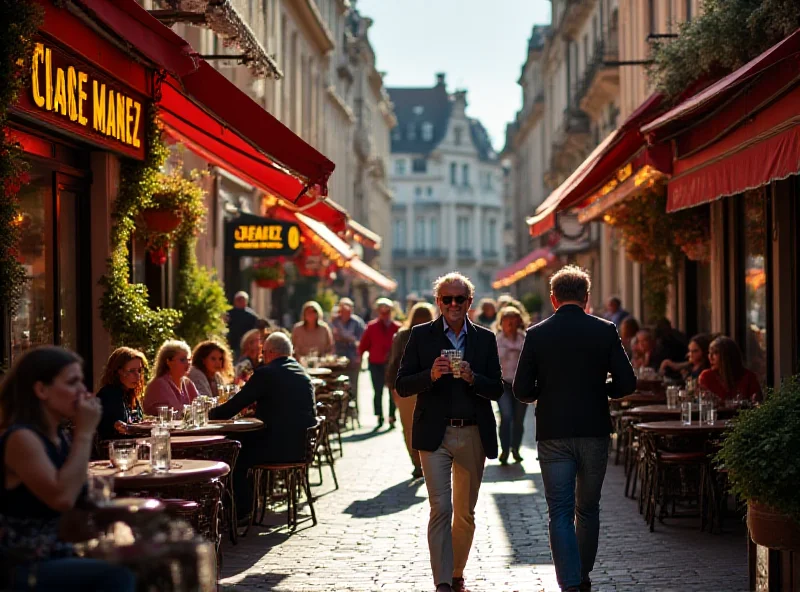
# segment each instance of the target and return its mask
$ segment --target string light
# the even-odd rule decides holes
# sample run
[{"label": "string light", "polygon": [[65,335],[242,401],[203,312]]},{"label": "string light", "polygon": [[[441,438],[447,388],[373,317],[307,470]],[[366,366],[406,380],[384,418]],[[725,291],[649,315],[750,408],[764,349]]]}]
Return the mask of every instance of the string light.
[{"label": "string light", "polygon": [[515,272],[509,276],[498,280],[492,283],[492,288],[496,290],[504,288],[513,284],[531,274],[536,273],[544,268],[548,265],[548,260],[542,257],[531,262],[522,269]]}]

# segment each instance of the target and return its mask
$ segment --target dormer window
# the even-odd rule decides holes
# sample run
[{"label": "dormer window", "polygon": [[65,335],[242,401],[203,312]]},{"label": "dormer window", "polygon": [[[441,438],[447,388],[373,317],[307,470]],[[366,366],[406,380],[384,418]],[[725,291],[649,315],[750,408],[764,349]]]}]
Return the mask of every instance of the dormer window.
[{"label": "dormer window", "polygon": [[456,146],[461,145],[462,141],[463,130],[459,127],[455,127],[457,128],[454,128],[454,143]]},{"label": "dormer window", "polygon": [[416,138],[416,127],[414,123],[409,123],[407,127],[407,139],[410,140],[415,140]]},{"label": "dormer window", "polygon": [[421,129],[422,137],[423,141],[429,142],[433,140],[433,124],[429,122],[424,122]]},{"label": "dormer window", "polygon": [[418,106],[413,107],[412,111],[415,115],[419,116],[423,114],[424,112],[424,107],[420,105],[416,105]]}]

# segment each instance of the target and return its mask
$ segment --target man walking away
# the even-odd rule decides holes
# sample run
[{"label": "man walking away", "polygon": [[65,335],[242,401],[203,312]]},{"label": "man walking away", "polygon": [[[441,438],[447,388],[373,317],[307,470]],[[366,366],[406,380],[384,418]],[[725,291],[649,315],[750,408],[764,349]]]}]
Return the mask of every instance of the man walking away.
[{"label": "man walking away", "polygon": [[620,398],[635,391],[636,378],[613,323],[584,313],[591,286],[589,274],[576,266],[565,266],[551,278],[551,301],[556,314],[527,331],[513,386],[514,395],[521,401],[536,404],[536,430],[539,458],[549,514],[550,545],[558,582],[562,590],[587,591],[591,588],[589,576],[594,564],[598,545],[600,498],[606,468],[611,424],[607,398]]},{"label": "man walking away", "polygon": [[[431,508],[428,530],[428,540],[432,569],[437,592],[467,592],[463,576],[475,530],[475,510],[486,458],[497,458],[497,437],[494,413],[490,401],[498,401],[504,392],[496,339],[492,332],[471,323],[467,318],[474,294],[474,286],[464,275],[451,273],[434,282],[434,295],[442,316],[434,321],[413,327],[398,371],[396,389],[401,397],[417,395],[412,431],[412,447],[419,451]],[[451,364],[461,358],[459,378],[453,374]],[[446,349],[454,360],[441,354]],[[453,354],[456,350],[462,354],[460,358]]]},{"label": "man walking away", "polygon": [[[393,320],[393,302],[387,298],[379,298],[376,302],[375,306],[378,312],[378,318],[369,322],[358,346],[358,355],[369,354],[369,370],[374,391],[374,411],[377,418],[377,429],[381,428],[384,422],[383,411],[383,395],[385,383],[385,371],[391,350],[391,346],[394,335],[400,329],[400,324]],[[395,420],[395,404],[390,394],[388,420],[390,428],[394,428]]]},{"label": "man walking away", "polygon": [[352,397],[357,401],[358,389],[358,381],[361,365],[361,356],[358,351],[359,342],[365,330],[365,323],[361,318],[353,313],[354,303],[349,297],[341,298],[338,304],[338,315],[332,320],[331,324],[335,345],[336,356],[343,356],[348,358],[349,362],[346,372],[350,382]]},{"label": "man walking away", "polygon": [[228,313],[228,333],[227,337],[230,348],[233,353],[233,359],[236,360],[240,357],[240,342],[245,333],[255,328],[259,318],[256,312],[248,306],[249,300],[248,292],[240,291],[235,294],[233,307]]}]

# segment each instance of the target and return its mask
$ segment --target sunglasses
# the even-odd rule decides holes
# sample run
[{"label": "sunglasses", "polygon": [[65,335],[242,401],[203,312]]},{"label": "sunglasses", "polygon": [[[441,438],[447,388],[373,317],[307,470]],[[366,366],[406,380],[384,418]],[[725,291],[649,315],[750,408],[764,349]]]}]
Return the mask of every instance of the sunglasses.
[{"label": "sunglasses", "polygon": [[442,303],[446,305],[450,305],[454,300],[457,305],[461,305],[465,303],[468,299],[468,298],[462,295],[458,296],[442,296],[441,299]]}]

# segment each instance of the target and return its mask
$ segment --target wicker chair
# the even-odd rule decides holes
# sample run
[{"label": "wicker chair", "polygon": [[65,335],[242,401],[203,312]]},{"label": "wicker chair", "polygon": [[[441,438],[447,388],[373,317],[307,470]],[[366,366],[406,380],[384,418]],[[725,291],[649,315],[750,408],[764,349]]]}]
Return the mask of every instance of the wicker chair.
[{"label": "wicker chair", "polygon": [[256,514],[260,502],[262,510],[257,524],[263,524],[264,511],[277,477],[281,477],[285,480],[287,493],[287,527],[291,530],[295,530],[298,523],[298,514],[297,510],[300,490],[304,492],[309,506],[313,525],[317,525],[317,520],[310,488],[308,476],[308,470],[314,463],[319,441],[324,422],[322,418],[317,418],[316,424],[308,428],[306,432],[306,456],[304,460],[292,463],[268,463],[256,465],[252,468],[254,484],[253,503],[250,526],[256,523]]},{"label": "wicker chair", "polygon": [[237,459],[241,449],[241,443],[236,440],[225,439],[220,441],[181,447],[174,450],[173,455],[176,458],[208,460],[225,462],[231,469],[229,473],[221,479],[223,486],[223,502],[224,517],[232,544],[237,544],[238,540],[237,531],[237,512],[233,487],[233,473]]},{"label": "wicker chair", "polygon": [[319,483],[315,485],[322,485],[323,481],[323,465],[329,466],[337,490],[339,487],[334,465],[335,459],[331,448],[328,427],[328,423],[326,419],[332,412],[330,405],[321,401],[317,403],[317,415],[322,421],[322,427],[316,453],[316,462],[319,473]]}]

